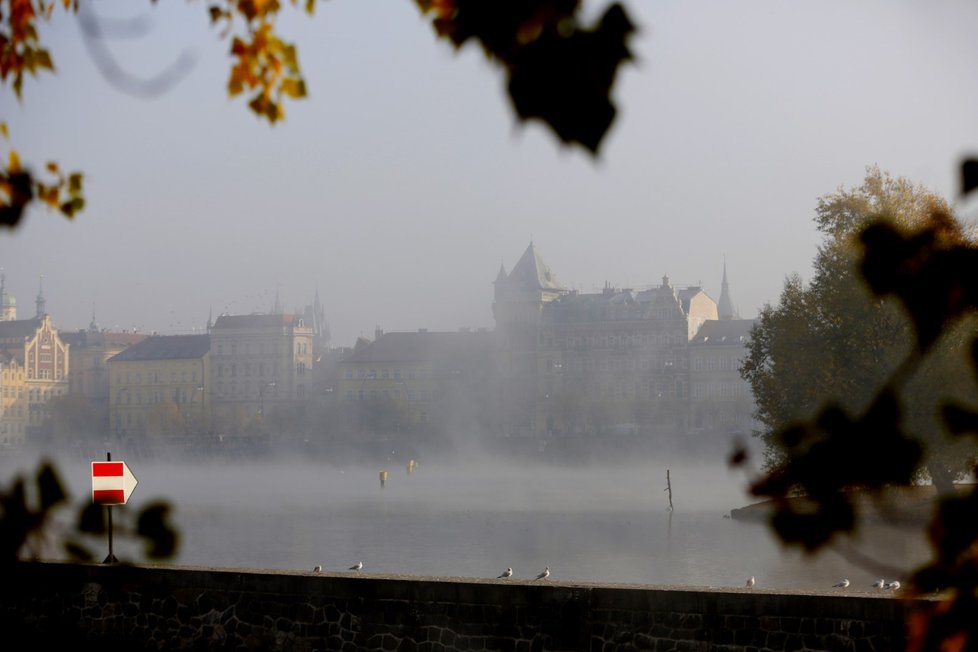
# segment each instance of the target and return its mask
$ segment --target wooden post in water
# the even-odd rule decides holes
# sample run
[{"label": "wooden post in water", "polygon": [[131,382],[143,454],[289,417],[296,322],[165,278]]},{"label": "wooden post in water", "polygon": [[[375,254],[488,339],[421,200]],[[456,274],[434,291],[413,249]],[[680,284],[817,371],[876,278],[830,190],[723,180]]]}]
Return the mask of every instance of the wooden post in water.
[{"label": "wooden post in water", "polygon": [[667,475],[666,473],[667,482],[667,486],[665,490],[668,492],[669,507],[668,509],[671,513],[673,509],[672,495],[670,474],[670,470],[667,469]]}]

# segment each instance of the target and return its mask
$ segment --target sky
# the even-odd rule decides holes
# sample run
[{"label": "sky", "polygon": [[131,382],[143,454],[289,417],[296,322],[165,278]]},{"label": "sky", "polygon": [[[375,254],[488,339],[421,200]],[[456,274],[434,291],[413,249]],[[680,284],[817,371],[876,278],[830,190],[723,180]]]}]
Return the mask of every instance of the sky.
[{"label": "sky", "polygon": [[[286,6],[278,31],[297,45],[310,97],[286,104],[286,122],[271,127],[226,93],[229,42],[208,25],[207,2],[142,3],[106,0],[93,4],[107,29],[118,19],[138,17],[148,29],[142,35],[106,39],[102,45],[127,75],[149,79],[179,59],[194,63],[164,94],[147,99],[115,88],[86,47],[77,18],[60,12],[40,29],[58,71],[27,82],[20,102],[7,85],[0,89],[0,117],[10,125],[10,145],[36,167],[51,159],[85,173],[86,210],[72,221],[37,207],[15,231],[0,232],[0,263],[22,319],[32,317],[40,283],[54,324],[63,331],[86,328],[94,313],[101,327],[173,334],[203,329],[210,315],[268,312],[278,297],[285,310],[302,309],[319,293],[335,346],[351,346],[357,338],[383,330],[492,328],[492,283],[501,264],[510,271],[531,240],[564,286],[588,293],[608,284],[638,289],[659,283],[666,274],[674,285],[700,285],[717,300],[725,263],[734,305],[745,318],[777,299],[787,274],[809,276],[820,239],[812,220],[818,197],[862,183],[868,165],[908,178],[955,202],[959,158],[978,151],[977,4],[968,0],[799,0],[623,1],[640,30],[630,42],[637,61],[622,69],[613,94],[619,113],[598,157],[559,143],[542,125],[518,123],[506,97],[504,76],[473,43],[457,51],[437,37],[412,0],[333,0],[318,3],[314,17]],[[586,2],[589,18],[608,3]]]}]

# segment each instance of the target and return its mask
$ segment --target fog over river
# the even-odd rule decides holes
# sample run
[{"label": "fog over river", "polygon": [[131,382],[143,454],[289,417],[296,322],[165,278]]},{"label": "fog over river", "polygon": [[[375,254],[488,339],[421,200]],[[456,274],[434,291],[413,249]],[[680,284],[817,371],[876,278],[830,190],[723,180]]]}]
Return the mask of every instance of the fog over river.
[{"label": "fog over river", "polygon": [[[160,498],[173,505],[172,521],[182,536],[175,564],[310,571],[319,564],[327,571],[343,571],[362,559],[364,573],[493,578],[510,566],[516,579],[529,579],[549,565],[550,581],[619,582],[712,587],[742,587],[748,575],[757,577],[757,588],[828,590],[843,577],[852,581],[848,591],[869,591],[880,570],[862,568],[833,550],[811,557],[781,547],[765,525],[729,519],[730,510],[754,502],[745,494],[746,477],[721,463],[693,465],[666,460],[654,463],[567,467],[523,465],[501,460],[419,462],[411,474],[406,462],[393,450],[387,463],[374,466],[338,466],[299,458],[211,463],[125,460],[139,481],[128,505],[115,510],[132,510]],[[910,569],[926,560],[929,553],[920,533],[874,525],[857,539],[858,550],[896,568],[893,579],[905,580]],[[91,489],[90,468],[86,460],[58,460],[61,475],[75,501],[87,500]],[[0,457],[0,481],[6,489],[18,469],[29,468],[37,459]],[[141,560],[139,549],[117,538],[115,548],[125,559]],[[674,511],[669,513],[665,470],[671,470]],[[98,558],[106,553],[106,542],[96,543]],[[378,473],[388,470],[387,484],[382,489]]]}]

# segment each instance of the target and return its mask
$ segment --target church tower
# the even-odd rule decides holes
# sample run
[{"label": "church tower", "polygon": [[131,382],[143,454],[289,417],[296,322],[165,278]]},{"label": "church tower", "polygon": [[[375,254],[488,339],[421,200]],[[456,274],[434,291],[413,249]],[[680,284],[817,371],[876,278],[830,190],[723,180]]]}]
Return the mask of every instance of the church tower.
[{"label": "church tower", "polygon": [[15,321],[17,317],[16,299],[5,290],[5,275],[0,272],[0,321]]},{"label": "church tower", "polygon": [[722,281],[720,298],[717,306],[718,312],[718,316],[720,320],[726,320],[741,319],[731,300],[727,275],[726,264],[724,260]]},{"label": "church tower", "polygon": [[39,319],[43,318],[46,314],[46,302],[43,295],[43,275],[40,276],[39,283],[39,291],[36,300],[36,318]]}]

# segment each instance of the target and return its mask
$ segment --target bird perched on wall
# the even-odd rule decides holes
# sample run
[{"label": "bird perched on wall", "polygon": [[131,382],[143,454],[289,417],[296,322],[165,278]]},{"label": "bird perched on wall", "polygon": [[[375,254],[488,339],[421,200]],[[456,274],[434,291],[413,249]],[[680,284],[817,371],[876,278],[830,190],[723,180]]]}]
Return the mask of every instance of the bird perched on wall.
[{"label": "bird perched on wall", "polygon": [[544,570],[534,578],[537,580],[545,579],[549,577],[550,571],[549,566],[546,566]]},{"label": "bird perched on wall", "polygon": [[316,565],[313,570],[313,572],[317,573],[322,572],[322,566],[320,565]]},{"label": "bird perched on wall", "polygon": [[879,590],[883,590],[886,584],[886,583],[884,579],[880,579],[875,582],[872,585],[873,588]]},{"label": "bird perched on wall", "polygon": [[899,581],[894,580],[889,582],[888,582],[883,586],[883,590],[892,590],[894,591],[899,589],[901,585]]},{"label": "bird perched on wall", "polygon": [[838,588],[847,588],[850,584],[849,580],[848,579],[844,579],[839,582],[833,585],[833,587]]},{"label": "bird perched on wall", "polygon": [[504,572],[497,576],[497,579],[504,579],[509,578],[513,575],[513,571],[511,567],[508,567]]},{"label": "bird perched on wall", "polygon": [[363,561],[359,561],[354,565],[348,568],[350,569],[348,570],[357,571],[361,570],[363,566]]},{"label": "bird perched on wall", "polygon": [[753,588],[756,582],[754,576],[750,576],[747,580],[745,586],[750,589]]}]

